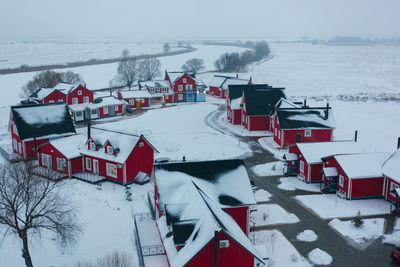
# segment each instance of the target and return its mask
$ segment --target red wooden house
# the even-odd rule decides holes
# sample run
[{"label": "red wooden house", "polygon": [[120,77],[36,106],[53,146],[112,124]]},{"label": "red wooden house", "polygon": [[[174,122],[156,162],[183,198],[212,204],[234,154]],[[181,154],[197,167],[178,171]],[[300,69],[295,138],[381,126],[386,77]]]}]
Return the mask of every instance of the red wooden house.
[{"label": "red wooden house", "polygon": [[398,150],[394,153],[383,163],[382,168],[382,172],[385,178],[384,193],[385,199],[391,201],[398,210],[400,207],[400,139],[399,141]]},{"label": "red wooden house", "polygon": [[347,154],[335,155],[324,158],[323,179],[330,181],[322,183],[325,185],[330,185],[330,191],[336,187],[336,194],[341,197],[349,200],[354,199],[377,198],[383,197],[384,193],[384,178],[382,172],[382,164],[390,155],[390,153],[361,153],[359,154]]},{"label": "red wooden house", "polygon": [[216,75],[214,75],[214,77],[210,83],[209,86],[209,94],[211,95],[220,97],[225,99],[227,97],[228,93],[228,89],[229,85],[244,85],[251,84],[251,77],[248,79],[244,79],[240,78],[240,80],[237,74],[236,77],[232,76]]},{"label": "red wooden house", "polygon": [[357,143],[353,141],[339,141],[335,142],[323,142],[303,143],[299,143],[289,146],[289,151],[283,156],[286,161],[285,175],[297,176],[307,183],[323,182],[323,176],[322,172],[323,166],[323,162],[322,158],[324,158],[331,155],[348,153],[359,153],[363,152],[361,146]]},{"label": "red wooden house", "polygon": [[117,94],[118,98],[123,100],[128,103],[129,108],[130,107],[138,107],[136,108],[145,107],[149,107],[152,96],[148,91],[144,89],[145,90],[120,90]]},{"label": "red wooden house", "polygon": [[[286,98],[284,91],[284,88],[275,88],[267,86],[264,88],[248,89],[243,90],[241,106],[242,106],[242,125],[249,131],[270,131],[271,122],[271,118],[275,110],[277,104],[281,98]],[[247,85],[248,88],[255,86],[256,85]]]},{"label": "red wooden house", "polygon": [[215,266],[227,266],[254,267],[256,262],[263,264],[263,260],[247,236],[249,232],[249,207],[255,204],[254,195],[251,188],[247,172],[242,160],[222,160],[218,161],[170,163],[155,166],[155,214],[157,224],[167,256],[169,266]]},{"label": "red wooden house", "polygon": [[152,171],[154,159],[154,154],[157,150],[153,147],[143,135],[139,136],[127,133],[119,132],[92,127],[94,128],[89,128],[87,135],[80,135],[69,137],[64,140],[57,140],[51,141],[40,147],[39,165],[46,168],[50,168],[55,171],[67,174],[70,177],[82,178],[89,174],[106,178],[107,180],[121,184],[129,184],[139,179],[143,179],[143,175],[150,175]]},{"label": "red wooden house", "polygon": [[53,104],[31,105],[16,106],[12,106],[11,109],[9,124],[9,131],[11,132],[13,152],[25,159],[35,158],[37,155],[37,150],[40,145],[47,142],[52,139],[60,138],[76,134],[75,133],[75,128],[67,107],[64,103],[57,103]]},{"label": "red wooden house", "polygon": [[62,91],[52,88],[41,88],[31,95],[29,96],[29,100],[36,103],[40,104],[51,103],[55,103],[66,102],[66,96]]},{"label": "red wooden house", "polygon": [[275,143],[282,147],[287,147],[293,144],[303,142],[327,142],[332,141],[333,135],[333,131],[336,127],[336,126],[332,110],[327,103],[327,107],[315,107],[311,108],[306,106],[299,108],[278,108],[275,112],[271,129],[273,133]]},{"label": "red wooden house", "polygon": [[169,72],[165,71],[165,80],[169,81],[173,92],[174,91],[173,102],[193,102],[197,101],[196,96],[198,92],[202,93],[206,86],[201,80],[196,79],[195,75],[191,73],[183,72]]},{"label": "red wooden house", "polygon": [[174,91],[172,90],[170,82],[166,80],[155,80],[153,81],[139,82],[139,90],[142,91],[147,91],[150,95],[151,96],[149,105],[150,104],[155,103],[162,103],[160,102],[164,101],[167,103],[174,102]]}]

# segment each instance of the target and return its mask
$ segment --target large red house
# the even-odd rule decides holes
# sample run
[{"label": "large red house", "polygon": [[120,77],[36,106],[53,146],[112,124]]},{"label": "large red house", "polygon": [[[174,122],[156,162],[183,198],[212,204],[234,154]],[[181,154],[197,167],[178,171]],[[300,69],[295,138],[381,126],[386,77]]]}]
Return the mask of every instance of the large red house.
[{"label": "large red house", "polygon": [[225,99],[227,97],[228,93],[228,89],[229,85],[244,85],[251,84],[251,77],[248,79],[239,78],[237,73],[236,77],[232,76],[216,75],[215,74],[209,85],[209,94],[211,95],[220,97]]},{"label": "large red house", "polygon": [[138,83],[139,87],[139,91],[147,91],[150,95],[151,96],[150,100],[150,104],[155,103],[161,103],[163,100],[166,103],[174,102],[174,91],[172,90],[170,82],[166,80],[156,80],[152,81],[140,82]]},{"label": "large red house", "polygon": [[143,135],[139,136],[133,134],[92,127],[88,129],[87,135],[77,135],[58,140],[51,141],[41,146],[39,154],[39,165],[45,168],[49,168],[57,172],[63,173],[70,177],[75,177],[79,178],[83,177],[87,174],[103,177],[107,180],[121,184],[128,184],[133,182],[138,179],[143,179],[143,175],[151,175],[153,166],[155,149]]},{"label": "large red house", "polygon": [[[353,199],[376,198],[384,197],[384,178],[382,172],[382,163],[389,157],[391,153],[376,153],[339,154],[324,158],[324,164],[323,173],[324,185],[330,185],[329,191],[333,191],[334,187],[336,187],[336,193],[338,196],[349,200]],[[326,183],[325,180],[329,180]]]},{"label": "large red house", "polygon": [[165,71],[165,80],[169,81],[171,87],[174,94],[172,102],[193,102],[197,101],[196,96],[199,91],[201,94],[206,86],[201,80],[197,79],[193,73],[183,72],[171,72]]},{"label": "large red house", "polygon": [[37,155],[37,151],[39,146],[51,140],[68,136],[75,134],[75,128],[67,107],[65,103],[50,103],[52,104],[12,106],[11,109],[9,123],[9,131],[11,132],[13,152],[25,159],[35,158]]},{"label": "large red house", "polygon": [[271,129],[273,133],[275,143],[282,147],[287,147],[296,143],[305,142],[327,142],[332,141],[333,135],[333,131],[336,127],[336,126],[332,110],[327,103],[327,107],[310,107],[306,106],[298,108],[278,108],[275,112]]},{"label": "large red house", "polygon": [[[275,110],[275,108],[280,99],[285,99],[285,88],[274,88],[269,86],[265,88],[247,89],[243,90],[242,97],[241,108],[242,106],[242,125],[249,131],[270,131],[271,122],[271,118]],[[255,85],[248,85],[247,88],[251,88]]]},{"label": "large red house", "polygon": [[263,264],[263,260],[248,237],[249,229],[249,206],[256,205],[246,169],[242,160],[221,160],[218,161],[172,163],[162,164],[155,167],[155,214],[157,224],[167,256],[169,266],[227,266],[254,267],[256,262]]},{"label": "large red house", "polygon": [[363,152],[361,147],[356,141],[338,141],[334,142],[323,142],[303,143],[299,143],[289,146],[289,150],[284,156],[287,165],[284,174],[297,176],[307,183],[323,182],[323,176],[322,172],[323,168],[323,158],[333,155],[340,154],[359,153]]}]

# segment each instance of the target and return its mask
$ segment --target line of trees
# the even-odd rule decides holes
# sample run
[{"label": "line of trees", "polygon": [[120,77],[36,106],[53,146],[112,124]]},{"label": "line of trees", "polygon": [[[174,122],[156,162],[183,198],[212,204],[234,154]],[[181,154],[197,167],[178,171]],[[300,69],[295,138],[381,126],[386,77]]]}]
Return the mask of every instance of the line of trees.
[{"label": "line of trees", "polygon": [[268,43],[265,41],[260,41],[255,43],[251,42],[248,45],[254,46],[252,50],[247,50],[243,52],[239,53],[238,52],[226,53],[222,54],[215,62],[214,64],[218,71],[225,72],[234,72],[245,71],[247,65],[254,62],[262,60],[270,55],[270,49]]}]

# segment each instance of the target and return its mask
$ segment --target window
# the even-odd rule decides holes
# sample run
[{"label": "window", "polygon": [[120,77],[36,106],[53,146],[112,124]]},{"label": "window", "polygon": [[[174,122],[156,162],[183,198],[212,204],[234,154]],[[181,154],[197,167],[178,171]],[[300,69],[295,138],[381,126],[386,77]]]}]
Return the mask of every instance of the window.
[{"label": "window", "polygon": [[94,142],[90,142],[90,150],[94,150],[95,151],[96,150],[96,146]]},{"label": "window", "polygon": [[143,147],[144,145],[143,141],[142,143],[141,141],[139,144],[139,147]]},{"label": "window", "polygon": [[302,173],[304,173],[304,163],[301,159],[300,161],[300,166],[299,166],[301,174]]},{"label": "window", "polygon": [[43,166],[47,166],[47,159],[46,154],[41,154],[41,158],[42,164]]},{"label": "window", "polygon": [[183,85],[178,85],[178,90],[181,91],[183,90]]},{"label": "window", "polygon": [[168,95],[164,97],[166,98],[164,99],[168,99]]},{"label": "window", "polygon": [[78,104],[78,98],[72,98],[72,104]]},{"label": "window", "polygon": [[93,109],[92,111],[91,109],[91,114],[93,115],[97,115],[97,109]]},{"label": "window", "polygon": [[178,100],[183,100],[183,95],[182,94],[178,94]]},{"label": "window", "polygon": [[83,102],[85,103],[89,103],[89,97],[85,96],[84,98],[83,96]]},{"label": "window", "polygon": [[162,88],[162,92],[164,93],[167,92],[166,88]]},{"label": "window", "polygon": [[154,88],[151,88],[150,91],[150,93],[154,93],[155,92]]},{"label": "window", "polygon": [[135,102],[135,100],[131,98],[130,100],[129,98],[129,103],[132,104],[136,103]]},{"label": "window", "polygon": [[62,158],[57,158],[57,170],[62,171],[63,171],[66,165],[66,160]]},{"label": "window", "polygon": [[64,101],[62,99],[58,99],[58,102],[61,103]]},{"label": "window", "polygon": [[54,100],[50,100],[49,103],[54,103]]},{"label": "window", "polygon": [[82,91],[80,90],[78,90],[78,95],[82,95]]},{"label": "window", "polygon": [[186,83],[187,81],[185,77],[183,80],[183,83]]},{"label": "window", "polygon": [[310,137],[311,135],[311,130],[305,130],[305,135],[306,137]]},{"label": "window", "polygon": [[116,105],[115,107],[114,105],[114,110],[117,111],[118,111],[118,105]]},{"label": "window", "polygon": [[275,136],[277,136],[277,128],[275,128]]},{"label": "window", "polygon": [[113,148],[111,146],[107,146],[107,153],[109,154],[113,154]]},{"label": "window", "polygon": [[342,187],[343,187],[344,183],[344,177],[341,175],[339,175],[339,186]]},{"label": "window", "polygon": [[106,114],[110,113],[109,112],[108,107],[104,107],[103,109],[103,113]]},{"label": "window", "polygon": [[186,90],[189,90],[190,89],[190,85],[188,83],[186,86]]},{"label": "window", "polygon": [[86,170],[89,170],[90,172],[91,168],[91,159],[90,158],[86,158]]},{"label": "window", "polygon": [[278,133],[278,139],[280,139],[280,130]]},{"label": "window", "polygon": [[107,163],[106,164],[106,172],[107,176],[108,176],[112,177],[117,178],[117,166],[113,164]]},{"label": "window", "polygon": [[395,198],[396,196],[394,192],[395,189],[400,187],[398,186],[400,185],[398,185],[393,182],[391,182],[390,187],[390,195],[394,196]]}]

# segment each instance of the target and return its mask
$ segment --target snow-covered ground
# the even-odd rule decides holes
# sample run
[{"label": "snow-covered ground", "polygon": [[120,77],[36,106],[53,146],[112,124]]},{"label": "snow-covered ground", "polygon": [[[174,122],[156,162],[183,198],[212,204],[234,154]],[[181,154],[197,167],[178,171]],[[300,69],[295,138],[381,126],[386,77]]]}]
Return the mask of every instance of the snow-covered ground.
[{"label": "snow-covered ground", "polygon": [[309,261],[317,265],[330,265],[333,259],[328,253],[318,248],[315,249],[313,249],[308,255],[308,257]]},{"label": "snow-covered ground", "polygon": [[271,194],[267,191],[263,189],[260,189],[255,192],[255,198],[257,203],[262,202],[266,202],[270,200]]},{"label": "snow-covered ground", "polygon": [[271,225],[280,224],[287,224],[296,223],[300,221],[296,215],[288,212],[277,204],[260,204],[256,206],[257,210],[250,213],[250,221],[255,223],[255,226]]},{"label": "snow-covered ground", "polygon": [[[126,252],[132,259],[136,266],[138,263],[133,232],[134,230],[133,213],[148,212],[146,204],[147,198],[147,192],[153,188],[150,184],[142,185],[132,185],[133,201],[131,202],[125,200],[124,187],[110,183],[103,183],[102,190],[97,190],[97,186],[74,180],[66,180],[64,189],[70,196],[73,202],[79,208],[79,222],[83,228],[83,232],[79,237],[76,245],[64,251],[59,249],[51,234],[44,234],[40,240],[31,239],[30,248],[32,259],[35,266],[73,266],[78,262],[86,261],[91,262],[95,262],[97,257],[102,257],[115,251],[122,252]],[[9,236],[4,239],[0,244],[0,260],[1,266],[25,266],[20,253],[20,241],[16,238]]]},{"label": "snow-covered ground", "polygon": [[313,266],[303,257],[302,257],[292,244],[291,244],[281,232],[276,230],[263,231],[250,232],[250,239],[255,241],[255,244],[261,245],[265,245],[269,259],[267,266],[272,267],[291,266],[295,267],[306,266]]},{"label": "snow-covered ground", "polygon": [[251,151],[246,143],[240,142],[236,139],[216,131],[205,124],[204,120],[205,116],[218,107],[207,103],[197,103],[199,104],[179,105],[166,108],[149,110],[144,115],[115,122],[105,123],[97,126],[104,128],[127,131],[139,134],[143,134],[156,148],[160,152],[156,157],[167,157],[173,160],[181,160],[184,155],[188,161],[193,160],[203,160],[232,158],[240,156]]},{"label": "snow-covered ground", "polygon": [[278,144],[275,143],[272,136],[268,136],[270,137],[263,137],[258,139],[258,143],[260,144],[262,148],[274,155],[275,158],[281,160],[284,154],[285,153],[289,150],[285,149],[281,149]]},{"label": "snow-covered ground", "polygon": [[299,233],[296,237],[296,238],[298,241],[309,242],[313,242],[317,240],[318,238],[314,231],[310,230],[304,230],[303,232]]},{"label": "snow-covered ground", "polygon": [[261,176],[269,176],[282,175],[283,171],[283,162],[279,161],[274,161],[276,162],[271,162],[254,166],[253,168],[252,166],[252,170],[256,175]]},{"label": "snow-covered ground", "polygon": [[348,218],[355,217],[360,210],[362,216],[387,214],[390,213],[390,204],[382,199],[374,199],[352,200],[351,201],[342,199],[333,194],[322,194],[320,195],[304,195],[296,196],[295,199],[302,203],[305,206],[313,211],[323,219],[336,218]]},{"label": "snow-covered ground", "polygon": [[[119,43],[111,42],[0,42],[0,69],[7,68],[15,68],[25,64],[31,66],[39,65],[62,64],[70,62],[83,61],[94,59],[104,59],[120,57],[123,49],[128,49],[131,55],[154,54],[163,52],[163,43],[149,43],[117,42]],[[182,49],[171,43],[171,51]]]},{"label": "snow-covered ground", "polygon": [[391,244],[395,246],[400,246],[400,220],[398,219],[397,218],[396,224],[394,228],[394,229],[393,233],[384,235],[382,242],[389,244]]},{"label": "snow-covered ground", "polygon": [[385,219],[381,218],[375,218],[373,219],[364,219],[364,224],[357,228],[352,224],[351,220],[343,221],[338,219],[334,219],[328,223],[329,225],[341,234],[346,237],[350,239],[360,246],[362,247],[366,245],[371,241],[379,237],[383,234],[384,230]]},{"label": "snow-covered ground", "polygon": [[318,183],[312,183],[308,184],[302,181],[301,181],[296,177],[282,177],[284,178],[280,178],[280,183],[278,186],[278,188],[289,191],[300,190],[315,192],[320,192],[320,184]]}]

